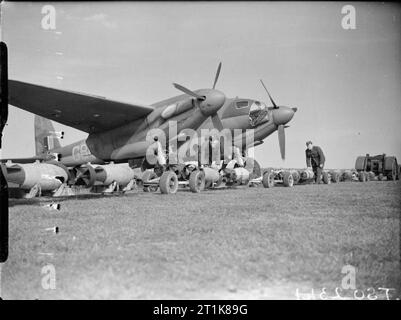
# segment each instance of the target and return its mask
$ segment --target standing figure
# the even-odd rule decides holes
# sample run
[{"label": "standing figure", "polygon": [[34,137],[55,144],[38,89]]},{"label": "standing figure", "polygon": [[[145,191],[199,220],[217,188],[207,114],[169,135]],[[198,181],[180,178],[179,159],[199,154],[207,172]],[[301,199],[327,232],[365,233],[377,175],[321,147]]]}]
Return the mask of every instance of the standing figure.
[{"label": "standing figure", "polygon": [[315,182],[319,184],[320,182],[321,184],[321,177],[325,161],[325,157],[322,150],[319,146],[313,146],[313,145],[312,141],[307,141],[306,144],[307,148],[305,152],[306,154],[306,162],[308,169],[312,168],[315,176]]}]

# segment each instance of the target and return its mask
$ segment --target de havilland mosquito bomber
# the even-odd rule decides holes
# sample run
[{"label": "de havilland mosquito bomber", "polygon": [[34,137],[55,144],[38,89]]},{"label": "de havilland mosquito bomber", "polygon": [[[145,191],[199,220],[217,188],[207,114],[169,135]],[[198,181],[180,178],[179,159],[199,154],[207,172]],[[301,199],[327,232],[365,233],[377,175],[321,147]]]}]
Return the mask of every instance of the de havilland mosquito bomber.
[{"label": "de havilland mosquito bomber", "polygon": [[[253,99],[241,98],[229,98],[216,87],[221,68],[221,62],[217,70],[212,88],[208,89],[191,90],[174,82],[174,87],[185,93],[150,105],[135,104],[110,100],[103,97],[51,88],[15,80],[9,80],[9,104],[35,114],[35,132],[36,154],[33,158],[2,160],[2,168],[9,182],[27,191],[31,197],[46,191],[61,195],[61,187],[80,185],[88,188],[99,185],[112,190],[131,187],[134,179],[133,168],[141,168],[144,173],[142,179],[145,191],[154,190],[159,186],[162,193],[176,193],[178,185],[189,186],[193,192],[198,192],[206,186],[214,186],[223,181],[228,185],[247,183],[253,178],[261,178],[260,167],[254,159],[246,156],[248,148],[261,144],[263,140],[277,130],[282,159],[285,159],[285,125],[292,119],[297,109],[276,104],[261,79],[272,105],[268,108],[265,103]],[[185,133],[191,130],[199,133],[207,129],[211,134],[201,142],[196,135],[196,144],[208,146],[209,151],[217,146],[220,151],[222,146],[216,136],[224,130],[234,134],[229,155],[230,163],[222,163],[218,166],[214,163],[203,163],[199,161],[171,162],[171,144],[177,147],[176,152],[188,147],[195,138]],[[62,147],[58,140],[64,133],[55,132],[50,120],[63,124],[88,133],[87,139]],[[149,150],[155,154],[156,162],[147,161]],[[238,162],[238,149],[242,160]],[[150,132],[159,132],[156,136]]]}]

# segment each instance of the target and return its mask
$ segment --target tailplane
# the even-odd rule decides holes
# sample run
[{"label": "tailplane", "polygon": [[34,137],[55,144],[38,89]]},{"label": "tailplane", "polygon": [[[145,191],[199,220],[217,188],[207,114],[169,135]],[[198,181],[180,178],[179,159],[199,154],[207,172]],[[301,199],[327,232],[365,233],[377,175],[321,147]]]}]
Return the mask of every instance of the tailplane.
[{"label": "tailplane", "polygon": [[36,155],[40,155],[45,154],[53,149],[56,149],[61,147],[59,139],[64,137],[64,132],[56,132],[51,121],[50,120],[37,115],[36,114],[34,119],[35,137],[35,149]]}]

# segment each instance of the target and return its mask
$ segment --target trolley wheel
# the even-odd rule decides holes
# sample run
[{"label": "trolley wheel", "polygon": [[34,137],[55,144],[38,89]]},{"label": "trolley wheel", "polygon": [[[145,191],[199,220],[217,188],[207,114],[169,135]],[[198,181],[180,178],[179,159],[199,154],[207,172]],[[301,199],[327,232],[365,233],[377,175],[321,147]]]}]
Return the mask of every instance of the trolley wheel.
[{"label": "trolley wheel", "polygon": [[262,183],[265,188],[270,188],[274,187],[275,183],[274,178],[275,175],[274,172],[270,171],[266,171],[263,176]]},{"label": "trolley wheel", "polygon": [[189,180],[189,187],[191,191],[195,193],[199,193],[201,191],[205,188],[205,177],[204,172],[198,170],[194,170],[190,175]]},{"label": "trolley wheel", "polygon": [[381,181],[384,179],[384,176],[381,172],[378,176],[378,180]]},{"label": "trolley wheel", "polygon": [[292,175],[294,179],[294,184],[298,184],[301,178],[299,173],[298,171],[294,171],[293,170]]},{"label": "trolley wheel", "polygon": [[159,185],[161,193],[166,194],[174,194],[177,192],[178,188],[178,178],[176,174],[174,172],[170,171],[165,171],[167,172],[164,172],[160,179]]},{"label": "trolley wheel", "polygon": [[285,187],[292,187],[294,183],[294,180],[292,174],[289,172],[284,172],[283,177],[283,183]]},{"label": "trolley wheel", "polygon": [[332,182],[335,183],[339,183],[340,179],[340,176],[338,172],[332,172],[331,174]]},{"label": "trolley wheel", "polygon": [[322,175],[322,179],[325,185],[326,184],[330,184],[330,180],[329,173],[327,172],[323,172]]},{"label": "trolley wheel", "polygon": [[366,182],[366,177],[365,172],[361,171],[358,173],[358,175],[359,181],[362,182]]}]

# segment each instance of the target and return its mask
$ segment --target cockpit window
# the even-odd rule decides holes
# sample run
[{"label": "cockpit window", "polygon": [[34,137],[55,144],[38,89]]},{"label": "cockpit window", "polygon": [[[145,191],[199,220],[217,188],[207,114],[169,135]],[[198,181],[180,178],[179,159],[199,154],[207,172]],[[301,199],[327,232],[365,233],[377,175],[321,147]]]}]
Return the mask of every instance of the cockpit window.
[{"label": "cockpit window", "polygon": [[249,104],[248,101],[244,100],[242,101],[237,101],[236,103],[236,107],[239,108],[243,108],[248,107]]},{"label": "cockpit window", "polygon": [[268,114],[268,110],[265,104],[258,101],[254,101],[254,102],[251,106],[249,113],[249,120],[252,127],[256,126],[260,124],[269,120]]}]

